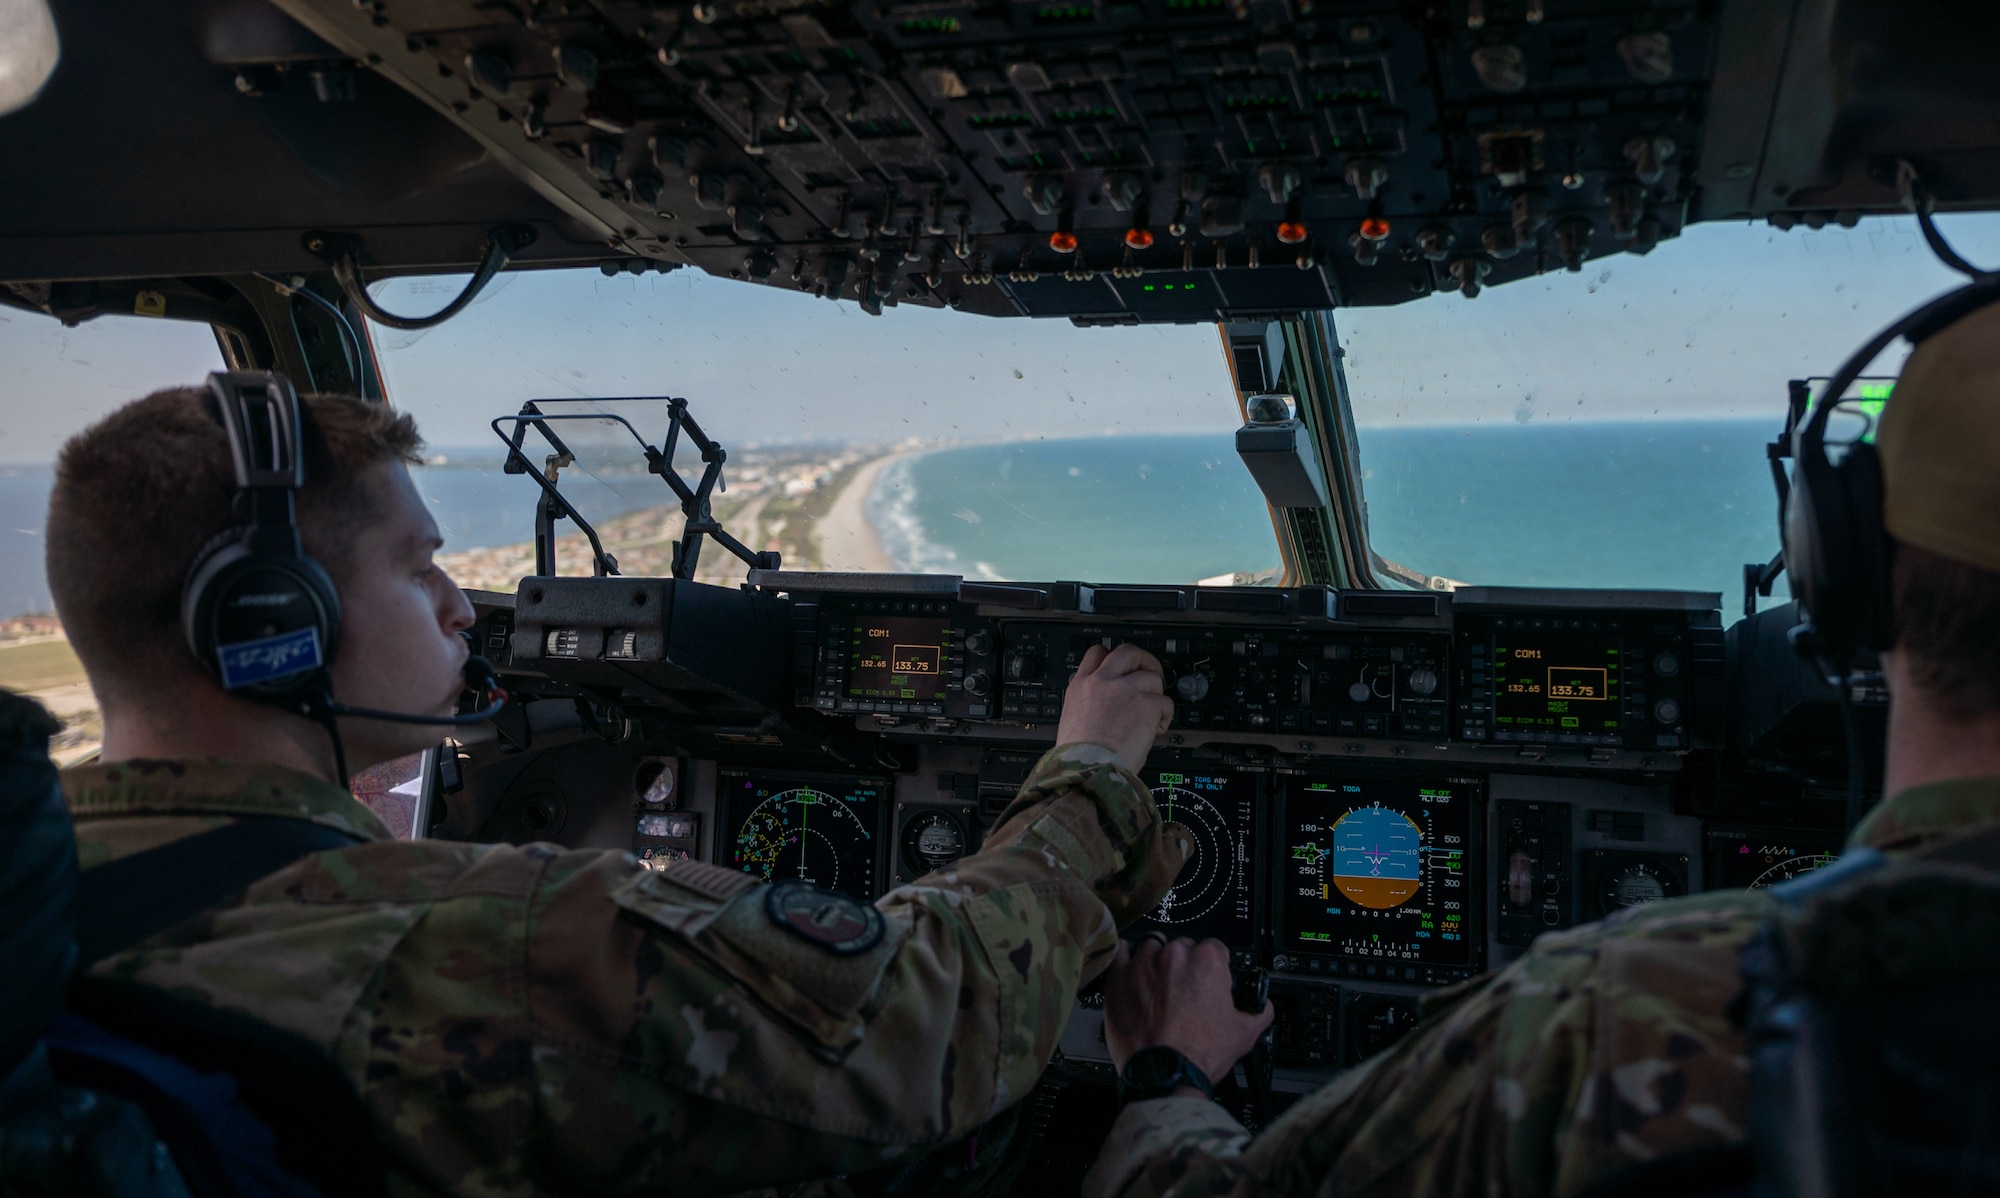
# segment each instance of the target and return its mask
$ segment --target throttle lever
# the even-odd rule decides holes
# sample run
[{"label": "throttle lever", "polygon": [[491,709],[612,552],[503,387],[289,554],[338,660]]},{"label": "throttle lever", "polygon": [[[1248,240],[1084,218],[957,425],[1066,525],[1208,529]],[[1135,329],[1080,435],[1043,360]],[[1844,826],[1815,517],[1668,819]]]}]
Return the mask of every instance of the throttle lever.
[{"label": "throttle lever", "polygon": [[[1269,1126],[1273,1117],[1273,1060],[1274,1023],[1266,1027],[1242,1062],[1248,1086],[1251,1112],[1260,1129]],[[1238,1010],[1248,1014],[1260,1014],[1268,1007],[1270,976],[1262,967],[1232,968],[1232,1002]]]},{"label": "throttle lever", "polygon": [[1269,973],[1261,967],[1250,966],[1232,969],[1232,1001],[1237,1010],[1250,1014],[1261,1014],[1268,1004],[1269,986]]}]

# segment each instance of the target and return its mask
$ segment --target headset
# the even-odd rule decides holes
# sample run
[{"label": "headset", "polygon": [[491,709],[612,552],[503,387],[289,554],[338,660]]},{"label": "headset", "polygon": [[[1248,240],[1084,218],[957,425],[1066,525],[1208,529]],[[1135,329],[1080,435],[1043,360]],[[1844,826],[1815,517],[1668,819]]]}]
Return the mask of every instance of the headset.
[{"label": "headset", "polygon": [[1846,675],[1862,655],[1887,649],[1893,641],[1890,574],[1894,543],[1884,525],[1881,459],[1873,441],[1857,440],[1836,463],[1827,452],[1824,432],[1840,398],[1880,353],[1900,337],[1914,347],[1966,316],[2000,301],[2000,275],[1987,275],[1918,307],[1875,335],[1836,371],[1809,414],[1793,431],[1794,469],[1783,521],[1784,560],[1803,622],[1792,634],[1793,644],[1804,657],[1824,664],[1832,675]]},{"label": "headset", "polygon": [[1874,359],[1898,338],[1906,339],[1912,348],[1961,319],[2000,300],[2000,274],[1975,274],[1972,282],[1921,305],[1876,334],[1836,370],[1810,412],[1792,431],[1792,449],[1795,465],[1783,515],[1783,557],[1802,622],[1789,635],[1795,650],[1822,670],[1834,688],[1847,749],[1846,825],[1857,825],[1864,808],[1864,755],[1853,707],[1851,682],[1858,659],[1891,647],[1894,638],[1891,568],[1895,544],[1885,525],[1882,469],[1879,452],[1872,440],[1858,439],[1836,463],[1826,451],[1825,429],[1842,396]]},{"label": "headset", "polygon": [[306,482],[304,452],[311,421],[288,378],[277,372],[216,372],[207,377],[210,405],[228,439],[235,484],[232,510],[249,521],[218,533],[198,554],[184,584],[182,604],[183,635],[195,656],[229,693],[300,714],[323,724],[332,738],[338,767],[345,785],[345,753],[334,718],[343,716],[412,724],[458,726],[491,720],[509,701],[488,660],[474,653],[465,663],[465,686],[490,700],[482,710],[445,717],[351,707],[333,701],[329,669],[341,637],[341,609],[337,591],[325,569],[306,553],[297,524],[296,495]]}]

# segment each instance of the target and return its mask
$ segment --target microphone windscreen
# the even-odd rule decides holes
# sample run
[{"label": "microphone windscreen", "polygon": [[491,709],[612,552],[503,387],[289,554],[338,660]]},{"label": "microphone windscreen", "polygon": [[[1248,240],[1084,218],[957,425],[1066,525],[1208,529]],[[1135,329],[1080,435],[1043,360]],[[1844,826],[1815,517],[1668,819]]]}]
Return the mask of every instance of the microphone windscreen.
[{"label": "microphone windscreen", "polygon": [[482,655],[474,654],[469,656],[463,668],[464,677],[467,688],[476,691],[485,691],[493,689],[498,686],[497,675],[490,661]]}]

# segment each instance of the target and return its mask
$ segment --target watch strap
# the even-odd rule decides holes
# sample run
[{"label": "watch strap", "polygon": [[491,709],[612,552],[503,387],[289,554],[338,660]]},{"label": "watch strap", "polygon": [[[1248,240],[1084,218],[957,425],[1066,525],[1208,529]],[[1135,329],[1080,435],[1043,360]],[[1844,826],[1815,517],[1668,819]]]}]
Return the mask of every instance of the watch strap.
[{"label": "watch strap", "polygon": [[1186,1086],[1194,1087],[1211,1100],[1214,1096],[1213,1084],[1204,1071],[1179,1050],[1166,1046],[1152,1046],[1135,1052],[1120,1072],[1117,1088],[1117,1099],[1120,1109],[1129,1103],[1167,1097]]}]

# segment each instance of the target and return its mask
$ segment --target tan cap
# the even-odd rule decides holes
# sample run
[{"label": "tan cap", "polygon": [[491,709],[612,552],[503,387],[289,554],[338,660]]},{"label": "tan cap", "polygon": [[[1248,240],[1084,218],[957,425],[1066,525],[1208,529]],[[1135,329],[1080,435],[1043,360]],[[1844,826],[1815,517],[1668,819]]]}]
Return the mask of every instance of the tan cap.
[{"label": "tan cap", "polygon": [[1963,563],[2000,574],[2000,305],[1992,305],[1969,316],[1923,342],[1907,361],[1884,411],[1876,442],[1882,459],[1886,527],[1898,540]]}]

